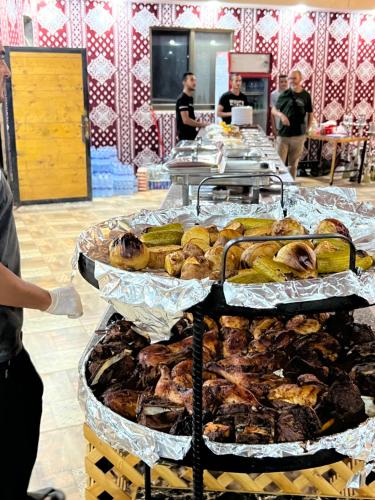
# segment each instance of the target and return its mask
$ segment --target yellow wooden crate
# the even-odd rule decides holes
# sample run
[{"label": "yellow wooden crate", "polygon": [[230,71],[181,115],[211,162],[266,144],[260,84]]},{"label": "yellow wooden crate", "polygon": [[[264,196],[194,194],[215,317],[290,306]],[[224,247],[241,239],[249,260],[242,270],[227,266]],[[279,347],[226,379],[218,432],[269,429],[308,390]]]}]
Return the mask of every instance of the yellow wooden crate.
[{"label": "yellow wooden crate", "polygon": [[[316,468],[290,472],[266,473],[235,473],[204,471],[204,486],[209,491],[264,494],[271,495],[295,495],[316,497],[367,498],[375,498],[375,481],[357,490],[344,488],[354,472],[362,469],[362,463],[358,461],[347,460]],[[84,425],[84,434],[88,444],[85,466],[87,477],[86,500],[100,499],[104,493],[117,500],[135,500],[138,490],[144,487],[143,464],[140,459],[126,452],[120,453],[99,439],[89,427]],[[187,490],[192,490],[192,472],[190,468],[167,465],[157,465],[152,469],[151,474],[153,488],[160,490],[168,488]]]}]

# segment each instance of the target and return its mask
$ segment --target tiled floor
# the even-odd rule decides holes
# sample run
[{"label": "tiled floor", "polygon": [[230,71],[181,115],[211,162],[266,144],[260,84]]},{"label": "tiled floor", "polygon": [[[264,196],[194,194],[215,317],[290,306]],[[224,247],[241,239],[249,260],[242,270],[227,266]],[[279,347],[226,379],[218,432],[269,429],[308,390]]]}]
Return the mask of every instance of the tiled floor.
[{"label": "tiled floor", "polygon": [[[73,320],[52,316],[36,311],[25,311],[24,341],[43,380],[45,387],[43,421],[38,459],[31,482],[31,489],[52,485],[62,488],[67,495],[68,500],[82,499],[85,479],[83,469],[85,446],[82,434],[83,416],[77,401],[77,367],[80,356],[106,307],[99,294],[77,275],[74,282],[82,297],[85,313],[81,319]],[[158,208],[164,196],[164,192],[147,192],[128,197],[96,200],[89,203],[61,204],[18,208],[15,213],[22,254],[23,277],[41,286],[49,288],[60,286],[69,282],[71,275],[70,261],[77,235],[89,225],[119,214],[129,214],[141,208]],[[359,199],[375,201],[375,184],[361,186],[358,192]],[[326,179],[305,178],[300,181],[305,185],[328,184]],[[346,181],[336,185],[356,187]]]}]

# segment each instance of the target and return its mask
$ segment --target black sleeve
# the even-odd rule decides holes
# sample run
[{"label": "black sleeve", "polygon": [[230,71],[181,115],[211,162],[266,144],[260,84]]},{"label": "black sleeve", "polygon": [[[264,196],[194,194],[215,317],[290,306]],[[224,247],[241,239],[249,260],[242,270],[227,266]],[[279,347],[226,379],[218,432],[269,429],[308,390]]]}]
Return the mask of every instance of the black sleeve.
[{"label": "black sleeve", "polygon": [[249,103],[248,96],[247,96],[244,94],[243,93],[244,106],[249,106]]},{"label": "black sleeve", "polygon": [[181,112],[185,111],[189,111],[189,101],[187,96],[184,95],[180,97],[177,102],[177,109]]},{"label": "black sleeve", "polygon": [[312,113],[313,111],[311,96],[309,93],[307,93],[306,105],[305,109],[307,114],[308,113]]},{"label": "black sleeve", "polygon": [[228,100],[228,98],[226,94],[224,94],[220,97],[219,101],[219,105],[223,106],[223,108],[225,108]]}]

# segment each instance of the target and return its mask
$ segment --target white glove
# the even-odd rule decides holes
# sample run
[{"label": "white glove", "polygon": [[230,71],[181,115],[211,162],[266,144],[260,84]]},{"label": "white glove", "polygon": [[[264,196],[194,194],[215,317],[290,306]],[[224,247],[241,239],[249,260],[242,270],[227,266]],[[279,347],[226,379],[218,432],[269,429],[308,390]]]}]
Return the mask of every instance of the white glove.
[{"label": "white glove", "polygon": [[54,289],[49,291],[52,301],[50,307],[45,311],[51,314],[58,315],[66,315],[70,318],[78,318],[83,315],[83,310],[81,300],[79,295],[75,289],[71,284],[70,286],[59,288]]}]

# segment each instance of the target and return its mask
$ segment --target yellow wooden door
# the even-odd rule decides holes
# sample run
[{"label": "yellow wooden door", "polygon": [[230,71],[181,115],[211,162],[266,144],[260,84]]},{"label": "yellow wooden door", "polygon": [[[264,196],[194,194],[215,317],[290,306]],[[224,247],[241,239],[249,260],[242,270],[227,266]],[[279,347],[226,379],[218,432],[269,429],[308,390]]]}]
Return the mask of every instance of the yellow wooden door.
[{"label": "yellow wooden door", "polygon": [[86,81],[84,77],[85,52],[81,50],[62,51],[48,51],[44,49],[8,49],[8,55],[11,72],[11,90],[9,124],[11,130],[10,153],[13,173],[16,198],[21,203],[66,200],[82,200],[91,198],[88,133],[83,133],[82,123],[87,115],[87,102]]}]

